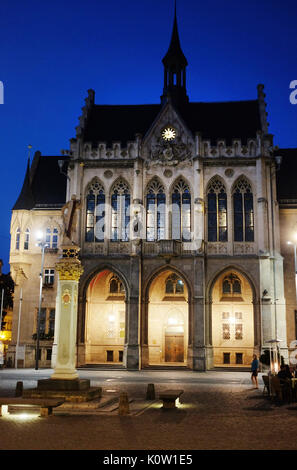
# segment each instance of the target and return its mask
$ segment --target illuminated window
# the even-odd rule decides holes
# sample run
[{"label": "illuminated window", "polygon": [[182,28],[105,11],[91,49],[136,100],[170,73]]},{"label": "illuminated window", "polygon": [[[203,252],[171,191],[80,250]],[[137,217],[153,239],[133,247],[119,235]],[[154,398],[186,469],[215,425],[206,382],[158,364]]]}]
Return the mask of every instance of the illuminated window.
[{"label": "illuminated window", "polygon": [[30,233],[30,229],[27,228],[25,232],[24,246],[24,250],[29,250]]},{"label": "illuminated window", "polygon": [[171,274],[166,280],[165,285],[165,290],[166,294],[170,294],[174,295],[183,294],[184,292],[184,284],[182,280],[175,274]]},{"label": "illuminated window", "polygon": [[228,323],[223,323],[222,327],[223,331],[223,340],[230,340],[230,324]]},{"label": "illuminated window", "polygon": [[117,276],[114,276],[110,279],[109,284],[109,293],[114,294],[124,294],[125,292],[125,290],[123,284],[119,279]]},{"label": "illuminated window", "polygon": [[227,242],[228,238],[227,229],[227,196],[224,184],[220,180],[216,178],[210,183],[208,190],[207,198],[208,204],[207,210],[208,218],[208,241],[211,242]]},{"label": "illuminated window", "polygon": [[56,228],[52,229],[47,227],[46,232],[45,240],[49,248],[51,248],[56,249],[58,246],[58,229]]},{"label": "illuminated window", "polygon": [[147,241],[153,241],[165,239],[165,211],[166,197],[164,193],[164,188],[162,184],[155,178],[148,187],[147,192],[146,200],[147,206],[147,229]]},{"label": "illuminated window", "polygon": [[243,338],[243,325],[241,324],[236,324],[235,327],[235,339],[238,340],[242,340]]},{"label": "illuminated window", "polygon": [[173,188],[172,197],[172,239],[176,240],[189,241],[191,240],[191,196],[189,187],[181,177],[176,183]]},{"label": "illuminated window", "polygon": [[253,195],[250,184],[248,183],[246,179],[242,177],[237,183],[233,191],[233,201],[234,223],[234,241],[243,242],[254,242],[254,220],[253,199]]},{"label": "illuminated window", "polygon": [[102,185],[99,181],[95,180],[89,185],[88,189],[86,201],[86,223],[85,242],[104,242],[105,220],[105,198],[104,189]]},{"label": "illuminated window", "polygon": [[20,237],[21,231],[19,227],[16,232],[15,247],[16,250],[19,250],[20,248]]},{"label": "illuminated window", "polygon": [[112,218],[111,229],[111,241],[129,241],[130,237],[129,233],[130,223],[130,194],[128,185],[121,179],[114,185],[111,197]]},{"label": "illuminated window", "polygon": [[222,288],[223,295],[224,294],[241,294],[241,282],[240,280],[235,274],[231,273],[223,279]]},{"label": "illuminated window", "polygon": [[54,284],[55,272],[55,270],[53,269],[45,269],[44,272],[44,284],[49,286]]}]

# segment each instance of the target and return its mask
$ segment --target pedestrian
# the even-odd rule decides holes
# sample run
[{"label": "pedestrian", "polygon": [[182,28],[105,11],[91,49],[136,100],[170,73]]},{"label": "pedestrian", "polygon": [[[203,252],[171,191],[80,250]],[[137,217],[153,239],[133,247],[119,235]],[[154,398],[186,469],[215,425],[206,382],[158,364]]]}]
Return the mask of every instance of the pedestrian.
[{"label": "pedestrian", "polygon": [[254,386],[254,388],[258,389],[258,377],[259,365],[259,361],[256,354],[253,355],[253,360],[251,364],[251,373],[252,371],[251,379]]}]

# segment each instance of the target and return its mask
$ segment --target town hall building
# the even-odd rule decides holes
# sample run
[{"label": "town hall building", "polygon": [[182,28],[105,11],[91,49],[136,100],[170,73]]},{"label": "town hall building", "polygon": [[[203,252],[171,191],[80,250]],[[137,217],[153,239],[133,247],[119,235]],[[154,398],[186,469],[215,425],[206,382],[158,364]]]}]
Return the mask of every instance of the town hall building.
[{"label": "town hall building", "polygon": [[[110,365],[130,369],[178,366],[200,371],[218,367],[240,367],[250,365],[253,354],[260,355],[277,338],[281,353],[287,363],[293,348],[289,346],[296,338],[296,296],[294,254],[294,235],[297,230],[297,189],[292,175],[297,149],[278,149],[268,129],[264,85],[255,86],[255,99],[224,102],[190,102],[187,86],[187,60],[181,48],[176,13],[169,48],[163,59],[164,77],[162,94],[155,105],[96,105],[95,91],[89,90],[75,136],[70,141],[70,148],[59,156],[44,156],[38,150],[28,165],[22,189],[12,211],[10,260],[11,272],[15,285],[12,340],[8,350],[12,363],[16,364],[16,349],[21,348],[17,358],[19,367],[35,367],[37,329],[39,324],[39,363],[41,367],[54,366],[59,359],[58,346],[64,347],[61,333],[67,304],[74,306],[67,314],[72,315],[71,334],[74,338],[75,367]],[[61,285],[61,260],[76,258],[80,265],[80,273]],[[37,231],[43,232],[44,261],[36,235]],[[75,278],[78,286],[72,290],[71,283]],[[39,306],[41,265],[41,302]]]}]

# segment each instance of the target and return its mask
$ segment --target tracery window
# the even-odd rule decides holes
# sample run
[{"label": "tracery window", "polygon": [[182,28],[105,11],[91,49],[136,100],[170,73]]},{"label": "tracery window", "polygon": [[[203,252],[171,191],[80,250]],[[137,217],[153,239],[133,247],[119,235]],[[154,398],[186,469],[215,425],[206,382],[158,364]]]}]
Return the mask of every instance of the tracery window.
[{"label": "tracery window", "polygon": [[186,241],[191,241],[191,196],[189,187],[181,177],[175,184],[173,188],[172,195],[172,239]]},{"label": "tracery window", "polygon": [[15,242],[15,249],[18,250],[20,249],[20,236],[21,232],[20,228],[17,228]]},{"label": "tracery window", "polygon": [[85,242],[104,242],[105,220],[105,196],[104,189],[102,185],[99,181],[94,181],[89,185],[88,189],[86,201],[86,223]]},{"label": "tracery window", "polygon": [[253,197],[251,186],[246,179],[242,177],[238,181],[233,191],[233,200],[234,222],[234,241],[243,242],[254,242],[254,220]]},{"label": "tracery window", "polygon": [[111,241],[129,241],[130,236],[129,232],[130,228],[130,195],[129,188],[126,182],[121,179],[116,182],[113,188],[113,191],[111,197],[112,219],[111,230]]},{"label": "tracery window", "polygon": [[223,295],[224,294],[241,294],[241,282],[239,278],[234,274],[232,273],[228,275],[223,279],[222,288]]},{"label": "tracery window", "polygon": [[227,196],[224,184],[218,178],[212,179],[212,181],[208,189],[207,200],[208,198],[208,241],[211,242],[227,242],[228,238],[227,221]]},{"label": "tracery window", "polygon": [[147,230],[147,241],[153,241],[165,239],[165,231],[166,197],[164,191],[164,186],[156,178],[152,180],[147,189],[146,201],[147,207],[146,232]]},{"label": "tracery window", "polygon": [[167,294],[176,295],[183,294],[184,292],[184,284],[182,280],[177,275],[173,273],[166,279],[165,284],[165,293]]},{"label": "tracery window", "polygon": [[125,292],[125,290],[123,284],[117,276],[112,276],[109,282],[109,293],[114,294],[124,294]]},{"label": "tracery window", "polygon": [[30,229],[28,227],[25,232],[24,245],[24,250],[29,250],[30,233]]}]

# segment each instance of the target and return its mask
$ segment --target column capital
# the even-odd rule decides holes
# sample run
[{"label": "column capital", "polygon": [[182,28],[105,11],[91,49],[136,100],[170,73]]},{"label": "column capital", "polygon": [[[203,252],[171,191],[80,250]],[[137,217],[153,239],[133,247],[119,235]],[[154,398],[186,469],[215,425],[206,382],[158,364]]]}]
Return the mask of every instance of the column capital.
[{"label": "column capital", "polygon": [[70,280],[79,281],[80,278],[84,270],[78,257],[79,247],[73,246],[62,246],[63,253],[62,257],[56,264],[56,269],[59,274],[59,280]]}]

